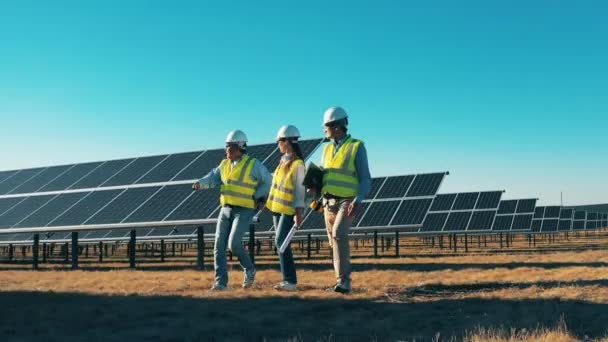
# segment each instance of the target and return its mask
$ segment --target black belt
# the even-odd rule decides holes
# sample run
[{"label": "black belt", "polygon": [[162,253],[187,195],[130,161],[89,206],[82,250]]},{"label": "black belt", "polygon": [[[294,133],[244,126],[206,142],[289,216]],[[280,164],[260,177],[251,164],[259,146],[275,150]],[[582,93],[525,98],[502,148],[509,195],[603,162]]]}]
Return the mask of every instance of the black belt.
[{"label": "black belt", "polygon": [[328,199],[342,200],[347,199],[351,199],[348,197],[343,197],[337,196],[327,193],[326,192],[323,196],[323,198]]}]

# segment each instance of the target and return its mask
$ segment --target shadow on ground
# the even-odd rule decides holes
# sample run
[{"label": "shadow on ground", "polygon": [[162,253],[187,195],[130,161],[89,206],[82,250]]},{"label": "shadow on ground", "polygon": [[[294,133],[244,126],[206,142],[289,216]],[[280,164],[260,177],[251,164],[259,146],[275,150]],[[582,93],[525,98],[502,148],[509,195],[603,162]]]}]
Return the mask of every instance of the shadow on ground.
[{"label": "shadow on ground", "polygon": [[0,292],[0,335],[3,341],[32,340],[59,341],[158,341],[208,340],[217,341],[269,341],[298,337],[304,340],[379,340],[404,340],[429,341],[437,335],[462,337],[465,331],[471,331],[477,327],[531,329],[541,326],[555,329],[562,316],[571,332],[579,336],[599,337],[606,333],[605,314],[608,310],[608,304],[594,304],[577,301],[545,300],[488,300],[482,299],[444,300],[410,303],[395,303],[354,299],[343,297],[331,299],[304,299],[293,297],[277,297],[232,299],[228,298],[150,297],[136,295],[113,296],[36,292]]}]

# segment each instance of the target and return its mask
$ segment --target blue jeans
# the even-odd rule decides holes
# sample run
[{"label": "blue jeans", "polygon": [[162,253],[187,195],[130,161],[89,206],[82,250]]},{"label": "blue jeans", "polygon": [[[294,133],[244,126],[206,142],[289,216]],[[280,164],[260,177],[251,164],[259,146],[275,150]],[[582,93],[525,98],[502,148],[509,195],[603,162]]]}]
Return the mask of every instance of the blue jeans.
[{"label": "blue jeans", "polygon": [[239,260],[240,264],[244,271],[254,271],[254,266],[248,254],[243,247],[243,236],[249,229],[252,219],[254,213],[253,209],[241,207],[222,207],[220,211],[217,223],[215,237],[214,256],[215,284],[223,286],[227,286],[228,282],[227,260],[226,253],[227,247]]},{"label": "blue jeans", "polygon": [[[273,221],[276,231],[275,245],[279,248],[288,234],[294,223],[294,215],[277,214],[273,214]],[[284,252],[279,254],[280,264],[280,268],[283,276],[283,280],[293,284],[297,284],[297,279],[292,250],[289,245]]]}]

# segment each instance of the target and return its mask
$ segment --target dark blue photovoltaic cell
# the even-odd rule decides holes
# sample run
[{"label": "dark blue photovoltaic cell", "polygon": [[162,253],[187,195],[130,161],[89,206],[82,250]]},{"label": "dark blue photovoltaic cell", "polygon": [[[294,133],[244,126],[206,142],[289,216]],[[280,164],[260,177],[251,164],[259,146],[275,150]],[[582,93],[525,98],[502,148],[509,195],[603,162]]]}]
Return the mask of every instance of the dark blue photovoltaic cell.
[{"label": "dark blue photovoltaic cell", "polygon": [[575,211],[575,214],[574,219],[577,220],[586,220],[586,212],[584,211]]},{"label": "dark blue photovoltaic cell", "polygon": [[212,150],[209,150],[205,152],[196,160],[185,169],[178,174],[178,175],[174,177],[174,180],[190,180],[199,179],[206,175],[210,171],[214,168],[218,166],[222,160],[226,158],[225,149],[216,149]]},{"label": "dark blue photovoltaic cell", "polygon": [[52,221],[48,226],[64,226],[79,225],[85,222],[90,216],[94,214],[114,198],[120,194],[123,190],[107,190],[105,191],[96,191],[85,197],[70,209],[57,218]]},{"label": "dark blue photovoltaic cell", "polygon": [[456,199],[452,208],[452,210],[470,210],[474,209],[476,203],[479,196],[479,192],[472,192],[468,193],[458,193]]},{"label": "dark blue photovoltaic cell", "polygon": [[122,193],[106,206],[85,222],[87,224],[102,224],[119,223],[123,220],[146,200],[152,196],[160,187],[147,187],[143,188],[134,188],[128,189]]},{"label": "dark blue photovoltaic cell", "polygon": [[449,214],[450,213],[445,212],[441,213],[429,213],[424,220],[423,225],[420,232],[441,232],[445,224]]},{"label": "dark blue photovoltaic cell", "polygon": [[573,229],[578,230],[586,229],[585,228],[585,221],[583,220],[577,220],[573,221]]},{"label": "dark blue photovoltaic cell", "polygon": [[474,211],[468,226],[467,231],[471,231],[490,230],[492,229],[492,225],[496,214],[496,210],[486,210],[482,211]]},{"label": "dark blue photovoltaic cell", "polygon": [[261,162],[263,162],[271,156],[271,154],[275,155],[279,158],[276,158],[276,164],[273,164],[271,168],[266,163],[266,165],[270,172],[273,172],[278,165],[281,156],[280,152],[276,143],[271,144],[267,144],[251,146],[247,148],[247,154],[255,158]]},{"label": "dark blue photovoltaic cell", "polygon": [[537,199],[519,199],[517,205],[516,213],[534,213],[535,211],[536,203]]},{"label": "dark blue photovoltaic cell", "polygon": [[512,225],[512,231],[514,231],[531,230],[532,226],[532,222],[533,214],[524,214],[520,215],[515,215]]},{"label": "dark blue photovoltaic cell", "polygon": [[102,186],[104,187],[133,184],[136,181],[141,177],[147,173],[154,167],[167,157],[167,155],[158,156],[142,157],[137,159],[121,171],[103,183]]},{"label": "dark blue photovoltaic cell", "polygon": [[543,219],[541,231],[544,232],[550,232],[557,231],[558,227],[559,220],[557,219]]},{"label": "dark blue photovoltaic cell", "polygon": [[558,206],[548,206],[545,208],[544,217],[545,218],[559,218],[560,214],[560,209],[562,209]]},{"label": "dark blue photovoltaic cell", "polygon": [[8,179],[18,172],[20,171],[18,170],[12,170],[10,171],[4,171],[0,172],[0,183],[1,183]]},{"label": "dark blue photovoltaic cell", "polygon": [[65,190],[98,167],[103,163],[101,162],[92,162],[90,163],[86,163],[78,164],[73,167],[51,182],[46,185],[38,191],[40,192],[53,191]]},{"label": "dark blue photovoltaic cell", "polygon": [[26,197],[13,197],[9,198],[0,198],[0,217],[7,211],[16,205],[20,202],[26,199]]},{"label": "dark blue photovoltaic cell", "polygon": [[302,225],[302,229],[325,229],[325,225],[324,214],[322,213],[317,212],[313,211],[307,216]]},{"label": "dark blue photovoltaic cell", "polygon": [[573,217],[574,210],[572,209],[562,208],[560,212],[560,214],[559,218],[562,219],[572,219]]},{"label": "dark blue photovoltaic cell", "polygon": [[517,200],[501,200],[499,204],[498,214],[511,214],[515,213],[517,204]]},{"label": "dark blue photovoltaic cell", "polygon": [[472,214],[472,211],[467,211],[463,212],[451,212],[448,217],[448,219],[444,228],[444,231],[465,231],[467,227]]},{"label": "dark blue photovoltaic cell", "polygon": [[23,201],[13,207],[9,210],[3,213],[0,217],[0,228],[9,228],[25,218],[39,208],[52,199],[56,195],[46,195],[42,196],[32,196],[27,198]]},{"label": "dark blue photovoltaic cell", "polygon": [[357,211],[357,213],[353,222],[352,227],[354,227],[358,226],[359,223],[363,217],[363,216],[366,212],[370,204],[369,202],[363,202],[361,206]]},{"label": "dark blue photovoltaic cell", "polygon": [[165,182],[169,181],[179,172],[183,169],[202,153],[202,151],[197,151],[195,152],[191,152],[175,154],[170,155],[170,156],[155,167],[147,174],[141,178],[135,183],[139,184],[148,183]]},{"label": "dark blue photovoltaic cell", "polygon": [[435,198],[431,207],[430,211],[447,211],[451,210],[452,207],[457,195],[456,193],[451,193],[453,194],[438,194]]},{"label": "dark blue photovoltaic cell", "polygon": [[425,174],[421,174],[417,175],[407,193],[407,197],[430,196],[436,195],[437,192],[446,173],[441,173]]},{"label": "dark blue photovoltaic cell", "polygon": [[594,229],[598,228],[596,226],[596,221],[587,221],[586,224],[586,229]]},{"label": "dark blue photovoltaic cell", "polygon": [[123,238],[129,236],[130,236],[130,231],[127,229],[123,229],[125,230],[112,230],[104,237],[107,238]]},{"label": "dark blue photovoltaic cell", "polygon": [[46,168],[36,168],[34,169],[29,169],[21,170],[17,173],[8,179],[0,183],[0,195],[8,194],[7,193],[41,172]]},{"label": "dark blue photovoltaic cell", "polygon": [[134,157],[129,159],[115,160],[105,162],[90,173],[78,181],[74,184],[70,186],[70,189],[77,189],[92,188],[97,187],[104,182],[117,173],[122,169],[134,161]]},{"label": "dark blue photovoltaic cell", "polygon": [[163,220],[168,214],[185,200],[192,193],[191,184],[183,184],[181,185],[172,185],[163,187],[163,188],[127,218],[124,222],[151,222]]},{"label": "dark blue photovoltaic cell", "polygon": [[371,227],[386,226],[388,225],[396,210],[399,205],[400,201],[397,200],[393,201],[376,202],[372,203],[369,209],[361,221],[359,225],[361,227]]},{"label": "dark blue photovoltaic cell", "polygon": [[216,210],[219,205],[219,188],[215,188],[211,189],[207,189],[195,192],[172,213],[169,217],[165,219],[166,221],[200,219],[205,219]]},{"label": "dark blue photovoltaic cell", "polygon": [[540,207],[537,207],[535,208],[534,219],[541,218],[543,218],[544,214],[545,208],[544,206]]},{"label": "dark blue photovoltaic cell", "polygon": [[480,209],[494,209],[498,208],[503,192],[501,191],[487,191],[485,192],[481,192],[478,199],[476,204],[475,209],[479,210]]},{"label": "dark blue photovoltaic cell", "polygon": [[536,232],[540,232],[542,227],[542,219],[533,219],[532,224],[532,231]]},{"label": "dark blue photovoltaic cell", "polygon": [[15,194],[30,193],[35,192],[39,189],[59,176],[65,172],[74,165],[63,165],[61,166],[55,166],[46,168],[46,169],[14,189],[9,192],[11,194]]},{"label": "dark blue photovoltaic cell", "polygon": [[377,198],[400,198],[404,197],[414,178],[414,175],[408,175],[406,176],[388,177],[382,188],[378,193]]},{"label": "dark blue photovoltaic cell", "polygon": [[422,224],[430,206],[433,199],[411,199],[409,200],[404,200],[399,208],[396,215],[391,223],[391,226],[412,225],[420,225]]},{"label": "dark blue photovoltaic cell", "polygon": [[78,201],[88,194],[88,192],[83,192],[79,193],[70,193],[58,195],[37,211],[15,226],[17,227],[43,227],[56,217],[58,216]]},{"label": "dark blue photovoltaic cell", "polygon": [[378,178],[373,178],[370,192],[368,196],[368,199],[372,199],[375,198],[375,197],[386,178],[387,177],[382,177]]},{"label": "dark blue photovoltaic cell", "polygon": [[561,231],[568,231],[572,229],[572,220],[564,219],[560,219],[559,222],[558,230]]},{"label": "dark blue photovoltaic cell", "polygon": [[496,216],[494,222],[494,224],[492,230],[495,231],[507,231],[511,230],[512,223],[514,219],[514,215],[505,215],[503,216]]},{"label": "dark blue photovoltaic cell", "polygon": [[591,220],[593,221],[597,220],[597,213],[592,213],[588,212],[587,215],[587,220]]}]

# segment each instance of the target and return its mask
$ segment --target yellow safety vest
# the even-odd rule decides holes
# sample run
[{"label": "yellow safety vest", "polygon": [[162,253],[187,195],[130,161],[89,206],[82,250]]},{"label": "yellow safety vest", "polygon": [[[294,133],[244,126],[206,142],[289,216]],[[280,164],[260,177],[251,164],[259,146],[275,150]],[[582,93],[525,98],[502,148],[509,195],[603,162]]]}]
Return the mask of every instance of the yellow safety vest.
[{"label": "yellow safety vest", "polygon": [[219,167],[222,183],[220,190],[220,201],[222,206],[226,205],[230,205],[254,209],[255,205],[253,198],[258,181],[251,179],[251,172],[256,159],[244,154],[240,161],[232,168],[230,159],[225,159],[221,162]]},{"label": "yellow safety vest", "polygon": [[322,194],[329,194],[340,197],[352,198],[357,196],[359,187],[359,182],[355,164],[355,159],[358,149],[362,142],[358,140],[348,137],[340,147],[337,153],[334,156],[335,143],[325,144],[323,155],[323,166],[325,171],[323,177]]},{"label": "yellow safety vest", "polygon": [[278,166],[274,173],[272,184],[268,200],[266,205],[268,209],[275,213],[290,215],[295,215],[295,209],[294,205],[295,199],[295,172],[299,166],[305,163],[300,159],[298,159],[293,161],[290,168],[286,168],[286,164],[282,163]]}]

